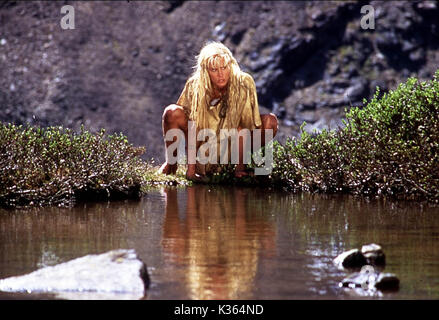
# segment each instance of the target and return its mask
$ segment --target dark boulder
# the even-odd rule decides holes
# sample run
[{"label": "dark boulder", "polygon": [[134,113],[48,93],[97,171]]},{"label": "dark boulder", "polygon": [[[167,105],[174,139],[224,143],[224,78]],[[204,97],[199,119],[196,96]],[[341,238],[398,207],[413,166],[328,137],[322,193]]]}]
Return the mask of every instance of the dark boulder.
[{"label": "dark boulder", "polygon": [[335,258],[333,262],[338,268],[343,269],[359,269],[366,265],[370,265],[383,268],[385,264],[385,256],[383,251],[380,245],[372,243],[373,244],[363,245],[361,250],[357,249],[352,249],[348,251],[344,252]]},{"label": "dark boulder", "polygon": [[367,264],[367,262],[364,256],[359,249],[352,249],[341,254],[334,259],[334,263],[341,269],[345,268],[348,269],[353,269],[360,268],[365,265]]},{"label": "dark boulder", "polygon": [[380,273],[377,278],[375,283],[375,287],[380,290],[384,291],[389,290],[398,290],[400,281],[397,277],[397,276],[391,273]]}]

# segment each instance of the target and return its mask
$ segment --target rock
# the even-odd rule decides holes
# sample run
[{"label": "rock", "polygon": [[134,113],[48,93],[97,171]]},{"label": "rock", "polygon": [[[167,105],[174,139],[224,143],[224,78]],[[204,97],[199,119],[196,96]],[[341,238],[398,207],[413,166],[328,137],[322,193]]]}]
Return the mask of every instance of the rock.
[{"label": "rock", "polygon": [[401,43],[400,43],[396,34],[394,30],[390,30],[381,33],[377,35],[376,39],[376,43],[377,47],[384,55],[388,56],[392,54],[395,54],[395,52],[400,52],[401,50]]},{"label": "rock", "polygon": [[358,269],[366,265],[368,265],[380,267],[384,267],[385,263],[385,256],[383,251],[381,247],[377,244],[371,243],[373,244],[363,245],[361,250],[357,249],[352,249],[341,254],[334,259],[334,264],[340,269]]},{"label": "rock", "polygon": [[344,93],[344,98],[346,102],[357,102],[361,101],[363,97],[367,95],[368,91],[368,83],[362,79],[360,78],[355,78],[351,80],[352,85],[347,88]]},{"label": "rock", "polygon": [[384,266],[385,264],[385,256],[380,245],[372,243],[373,244],[364,245],[362,246],[361,251],[367,262],[367,264],[377,266]]},{"label": "rock", "polygon": [[409,58],[412,62],[417,63],[423,63],[425,60],[426,56],[425,51],[421,48],[418,49],[414,51],[409,54]]},{"label": "rock", "polygon": [[422,1],[424,2],[416,3],[416,4],[415,8],[421,11],[433,11],[433,12],[438,9],[437,3],[434,1]]},{"label": "rock", "polygon": [[380,290],[384,291],[387,290],[398,290],[400,281],[397,277],[397,276],[391,273],[380,273],[377,279],[376,280],[375,287]]},{"label": "rock", "polygon": [[341,269],[347,271],[355,271],[352,269],[362,269],[358,272],[353,272],[345,278],[339,283],[339,286],[345,288],[350,289],[353,294],[362,296],[377,295],[381,295],[381,291],[394,291],[399,289],[399,280],[395,274],[382,272],[385,265],[385,256],[381,246],[372,242],[371,244],[363,245],[360,250],[358,249],[352,249],[341,254],[334,259],[334,263]]},{"label": "rock", "polygon": [[13,292],[42,293],[55,293],[58,298],[77,299],[139,299],[143,297],[149,284],[149,278],[145,264],[138,258],[134,249],[119,249],[96,255],[89,255],[56,265],[43,268],[26,275],[10,277],[0,281],[0,291]]},{"label": "rock", "polygon": [[383,273],[377,272],[371,265],[367,265],[362,268],[360,272],[356,272],[351,274],[342,280],[339,285],[341,287],[353,289],[361,289],[365,291],[365,293],[370,294],[371,291],[379,290],[384,291],[394,291],[399,289],[399,280],[394,274],[390,273]]},{"label": "rock", "polygon": [[360,272],[355,272],[351,274],[345,278],[340,282],[340,286],[350,288],[361,288],[366,290],[374,286],[375,280],[378,276],[375,272],[374,268],[370,266],[366,265],[367,266],[363,266]]},{"label": "rock", "polygon": [[345,268],[350,269],[360,268],[365,265],[367,264],[367,262],[363,254],[357,249],[352,249],[341,254],[334,259],[334,264],[338,266],[341,269]]}]

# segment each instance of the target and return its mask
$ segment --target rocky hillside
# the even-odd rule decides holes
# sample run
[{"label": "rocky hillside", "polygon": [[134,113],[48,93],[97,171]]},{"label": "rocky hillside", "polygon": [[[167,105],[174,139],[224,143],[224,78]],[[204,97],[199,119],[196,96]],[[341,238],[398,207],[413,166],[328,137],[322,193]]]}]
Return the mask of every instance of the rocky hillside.
[{"label": "rocky hillside", "polygon": [[[61,125],[77,129],[83,124],[89,129],[98,130],[103,127],[109,132],[122,132],[136,145],[147,146],[146,157],[163,159],[164,150],[161,135],[161,114],[165,106],[176,101],[195,61],[194,57],[207,40],[220,40],[231,48],[243,68],[255,77],[262,113],[273,111],[281,121],[280,141],[290,135],[296,135],[303,120],[308,123],[308,129],[338,126],[347,106],[361,105],[363,98],[370,98],[378,85],[382,91],[393,89],[410,75],[429,80],[439,66],[439,6],[436,1],[343,1],[337,2],[313,1],[161,1],[116,1],[112,2],[82,1],[0,1],[0,121],[43,125]],[[62,17],[61,6],[71,4],[75,10],[75,30],[61,29],[60,22]],[[374,8],[375,29],[363,29],[361,7],[369,4]]]}]

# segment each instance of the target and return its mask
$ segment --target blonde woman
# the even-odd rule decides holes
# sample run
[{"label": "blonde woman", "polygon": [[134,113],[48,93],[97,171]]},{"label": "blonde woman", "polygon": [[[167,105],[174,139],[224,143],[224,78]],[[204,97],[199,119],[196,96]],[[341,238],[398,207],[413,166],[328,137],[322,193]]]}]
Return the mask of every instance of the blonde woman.
[{"label": "blonde woman", "polygon": [[[262,135],[261,144],[264,145],[264,130],[272,130],[272,138],[277,133],[278,121],[274,114],[260,115],[255,84],[253,78],[248,74],[242,71],[229,49],[220,42],[210,42],[204,46],[197,57],[197,62],[194,73],[187,81],[183,90],[176,104],[172,104],[165,108],[162,119],[163,133],[165,138],[167,132],[171,129],[180,129],[184,134],[187,143],[188,141],[188,123],[195,124],[197,133],[203,129],[210,129],[217,133],[223,129],[237,129],[238,133],[241,129],[248,129],[253,136],[253,129],[261,129]],[[239,139],[239,160],[234,171],[237,178],[247,175],[243,161],[243,154],[245,138]],[[186,175],[188,179],[196,180],[206,172],[198,169],[197,164],[189,161]],[[170,163],[167,152],[166,162],[160,168],[161,173],[172,174],[177,171],[177,163]],[[176,137],[173,141],[164,140],[166,148],[176,141]],[[196,149],[201,145],[197,144]]]}]

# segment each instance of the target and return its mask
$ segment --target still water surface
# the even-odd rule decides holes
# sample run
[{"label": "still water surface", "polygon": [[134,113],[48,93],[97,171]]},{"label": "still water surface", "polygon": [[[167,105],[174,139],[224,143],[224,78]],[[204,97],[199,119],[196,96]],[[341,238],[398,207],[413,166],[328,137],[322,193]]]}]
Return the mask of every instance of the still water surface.
[{"label": "still water surface", "polygon": [[[366,298],[377,299],[439,299],[439,208],[378,200],[367,201],[350,196],[330,195],[293,194],[264,189],[196,185],[188,188],[166,188],[150,192],[139,201],[79,204],[74,208],[52,208],[6,211],[0,211],[0,279],[31,272],[42,267],[52,265],[86,255],[100,253],[119,248],[134,248],[140,259],[147,264],[151,282],[145,299],[335,299],[360,298],[339,288],[338,283],[347,275],[335,267],[332,261],[339,253],[372,242],[380,244],[386,255],[386,272],[396,273],[401,282],[399,291]],[[10,299],[12,295],[0,293],[0,299]]]}]

